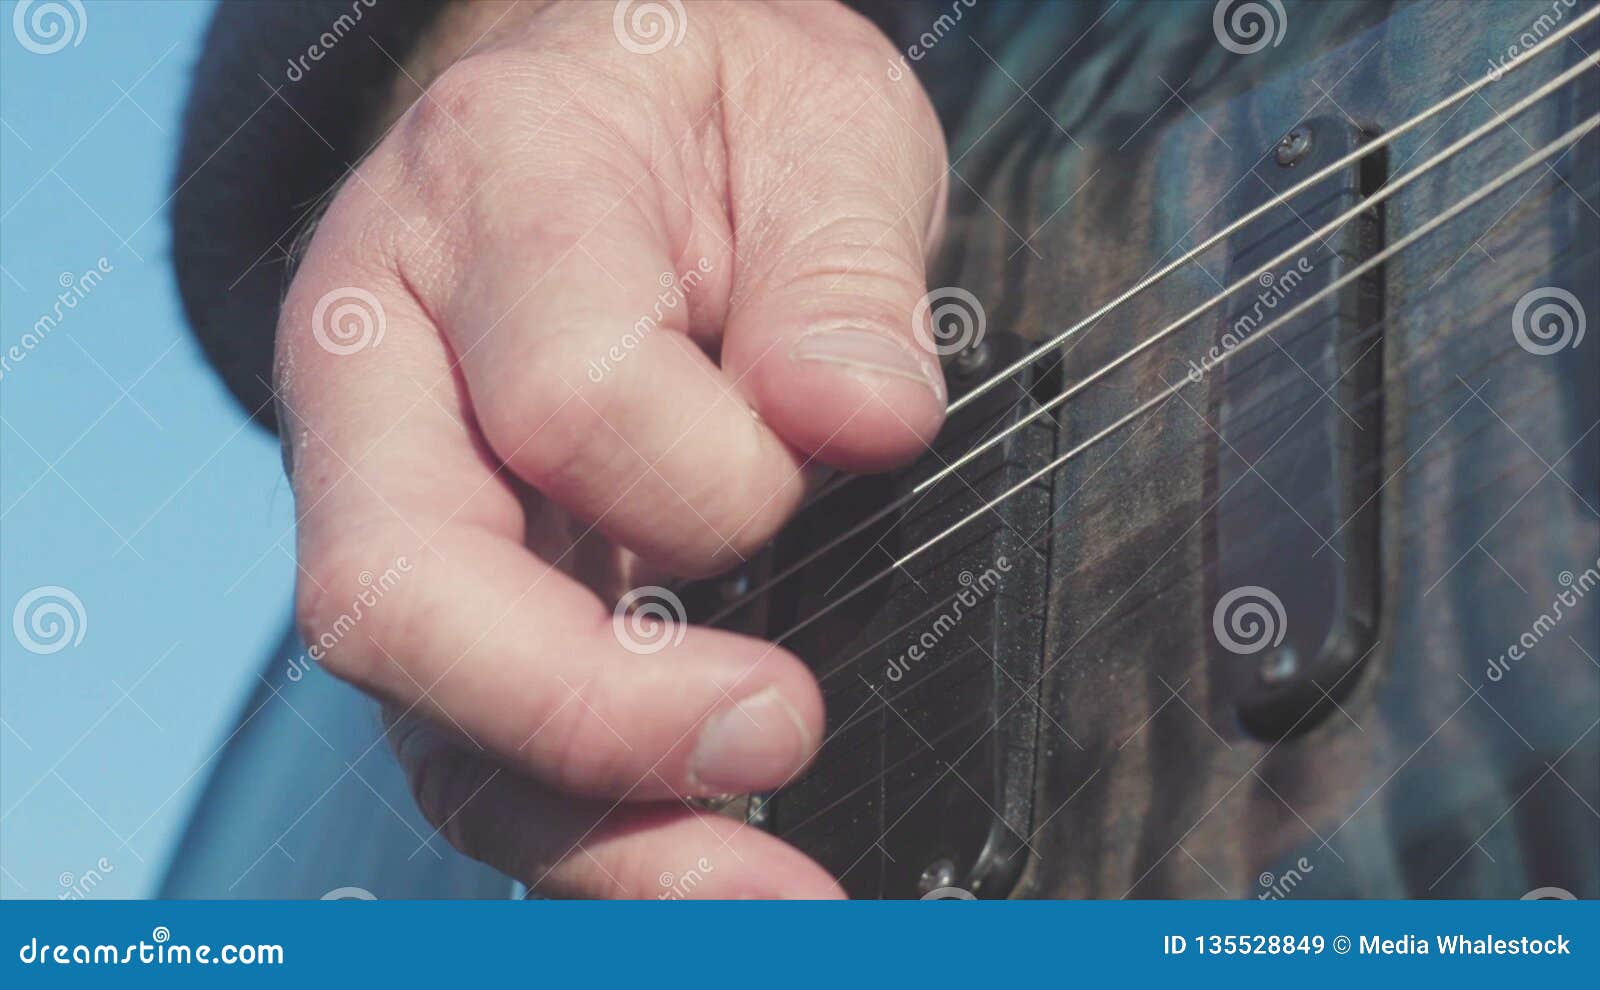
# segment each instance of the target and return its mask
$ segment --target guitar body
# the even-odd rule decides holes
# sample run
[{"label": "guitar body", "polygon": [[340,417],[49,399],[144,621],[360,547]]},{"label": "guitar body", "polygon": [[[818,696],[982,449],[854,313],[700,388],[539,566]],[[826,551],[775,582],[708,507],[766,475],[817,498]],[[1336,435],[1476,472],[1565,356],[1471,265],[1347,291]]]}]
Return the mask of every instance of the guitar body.
[{"label": "guitar body", "polygon": [[[1600,47],[1600,31],[1587,29],[1238,231],[964,407],[923,463],[893,478],[856,480],[818,502],[734,588],[760,590],[723,623],[779,639],[818,669],[829,702],[830,735],[812,769],[788,788],[752,803],[751,818],[819,858],[855,896],[1178,897],[1518,897],[1541,887],[1600,897],[1600,485],[1600,349],[1577,336],[1600,311],[1600,142],[1591,135],[1341,286],[1332,285],[1600,108],[1596,74],[1587,72],[1367,211],[1362,202]],[[950,235],[929,285],[962,289],[968,347],[949,361],[954,398],[1304,176],[1399,125],[1562,25],[1541,2],[1291,3],[1252,52],[1224,45],[1210,4],[1001,5],[920,47],[917,68],[947,115],[954,170]],[[1046,413],[1030,414],[1353,206],[1360,215]],[[1195,380],[1125,427],[1093,437],[1188,375]],[[1009,425],[1008,438],[944,477],[940,470]],[[1572,316],[1563,328],[1528,323],[1552,298]],[[1325,287],[1328,297],[1279,328],[1270,321]],[[689,597],[702,618],[718,601],[709,586]],[[1593,5],[1555,6],[1568,21]],[[1262,328],[1274,336],[1228,353]]]}]

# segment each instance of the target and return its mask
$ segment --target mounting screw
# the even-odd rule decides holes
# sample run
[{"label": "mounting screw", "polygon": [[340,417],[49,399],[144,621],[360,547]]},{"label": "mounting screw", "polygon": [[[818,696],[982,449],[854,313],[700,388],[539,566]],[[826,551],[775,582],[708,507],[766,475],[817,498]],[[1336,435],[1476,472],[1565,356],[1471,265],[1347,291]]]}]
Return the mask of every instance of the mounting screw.
[{"label": "mounting screw", "polygon": [[1309,128],[1303,126],[1296,128],[1279,141],[1275,149],[1275,159],[1278,165],[1285,167],[1291,167],[1304,157],[1312,148],[1312,135]]},{"label": "mounting screw", "polygon": [[956,881],[956,872],[954,863],[948,857],[936,861],[925,868],[920,877],[918,884],[919,893],[925,895],[935,890],[954,886]]},{"label": "mounting screw", "polygon": [[1300,667],[1298,656],[1292,647],[1285,646],[1270,653],[1259,670],[1259,676],[1262,682],[1269,686],[1278,686],[1298,675]]},{"label": "mounting screw", "polygon": [[957,375],[963,378],[974,378],[988,367],[992,359],[992,352],[986,340],[981,340],[957,353],[951,363]]}]

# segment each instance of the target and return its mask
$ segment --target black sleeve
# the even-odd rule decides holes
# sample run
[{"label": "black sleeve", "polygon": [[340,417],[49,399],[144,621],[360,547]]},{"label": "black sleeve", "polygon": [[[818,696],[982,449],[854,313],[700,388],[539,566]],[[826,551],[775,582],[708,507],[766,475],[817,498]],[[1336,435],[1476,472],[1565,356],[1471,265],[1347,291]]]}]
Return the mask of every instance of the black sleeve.
[{"label": "black sleeve", "polygon": [[[388,100],[395,73],[444,4],[441,0],[224,0],[210,25],[188,97],[173,202],[173,254],[178,284],[188,320],[210,362],[249,414],[266,428],[276,428],[270,388],[273,339],[277,314],[292,271],[294,243],[341,180],[378,136],[373,125]],[[893,36],[901,33],[923,0],[858,0],[851,4]]]},{"label": "black sleeve", "polygon": [[370,127],[388,98],[396,60],[403,61],[442,4],[417,0],[230,0],[219,5],[194,73],[185,113],[172,208],[174,266],[187,317],[207,357],[251,416],[269,429],[275,425],[269,382],[276,317],[290,272],[290,252],[296,236],[376,136]]}]

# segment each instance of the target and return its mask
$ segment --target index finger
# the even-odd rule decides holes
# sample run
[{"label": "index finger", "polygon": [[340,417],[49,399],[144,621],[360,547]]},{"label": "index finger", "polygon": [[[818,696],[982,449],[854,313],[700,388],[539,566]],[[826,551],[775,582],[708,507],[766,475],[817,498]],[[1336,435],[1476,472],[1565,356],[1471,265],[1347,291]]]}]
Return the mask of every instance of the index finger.
[{"label": "index finger", "polygon": [[522,545],[525,521],[513,484],[476,434],[465,389],[444,343],[421,305],[382,264],[353,258],[347,217],[334,204],[285,302],[278,331],[284,430],[291,434],[292,478],[298,510],[300,577],[296,612],[305,635],[332,672],[380,695],[452,725],[505,763],[559,789],[591,795],[638,798],[760,790],[782,784],[808,761],[822,736],[823,706],[812,674],[792,655],[758,640],[710,629],[675,627],[664,645],[642,645],[615,624],[607,603]]}]

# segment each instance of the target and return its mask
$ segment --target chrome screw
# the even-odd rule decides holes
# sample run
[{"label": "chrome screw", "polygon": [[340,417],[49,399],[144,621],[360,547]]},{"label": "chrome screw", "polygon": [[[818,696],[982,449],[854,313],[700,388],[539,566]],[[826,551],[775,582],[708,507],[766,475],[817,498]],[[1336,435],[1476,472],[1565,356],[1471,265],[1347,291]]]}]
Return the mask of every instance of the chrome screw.
[{"label": "chrome screw", "polygon": [[1291,167],[1304,157],[1312,148],[1312,136],[1308,127],[1297,127],[1282,138],[1275,148],[1275,159],[1278,165],[1284,167]]}]

